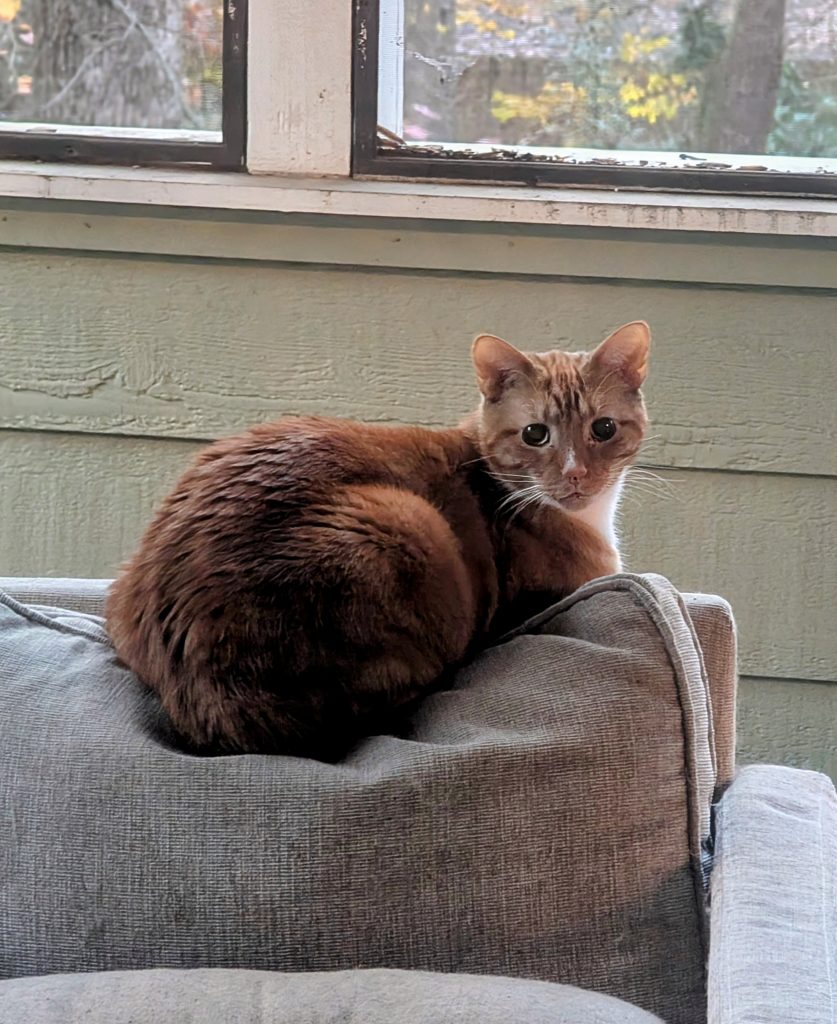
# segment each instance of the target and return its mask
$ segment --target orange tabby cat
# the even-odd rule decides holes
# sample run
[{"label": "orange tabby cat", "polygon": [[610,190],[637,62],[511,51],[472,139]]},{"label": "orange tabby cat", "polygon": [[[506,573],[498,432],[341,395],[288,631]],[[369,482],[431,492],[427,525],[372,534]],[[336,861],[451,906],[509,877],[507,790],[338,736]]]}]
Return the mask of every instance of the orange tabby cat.
[{"label": "orange tabby cat", "polygon": [[625,471],[639,449],[648,423],[640,388],[645,378],[650,336],[645,322],[633,322],[612,333],[592,354],[556,352],[526,355],[492,335],[478,337],[471,351],[483,402],[459,428],[435,431],[310,417],[288,418],[218,442],[199,455],[164,502],[108,597],[107,622],[118,656],[157,692],[177,731],[193,750],[211,752],[274,752],[334,758],[370,729],[386,728],[398,708],[415,699],[497,633],[591,579],[621,569],[613,521]]}]

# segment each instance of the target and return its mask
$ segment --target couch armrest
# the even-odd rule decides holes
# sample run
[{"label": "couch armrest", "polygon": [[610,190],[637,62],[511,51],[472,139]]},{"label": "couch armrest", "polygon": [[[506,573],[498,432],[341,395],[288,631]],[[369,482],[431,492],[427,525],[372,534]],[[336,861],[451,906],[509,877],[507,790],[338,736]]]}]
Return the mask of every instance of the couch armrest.
[{"label": "couch armrest", "polygon": [[716,844],[711,893],[708,1024],[833,1024],[837,1007],[837,795],[829,778],[818,773],[773,766],[752,766],[741,771],[716,808]]},{"label": "couch armrest", "polygon": [[684,594],[683,599],[697,635],[705,669],[712,711],[716,764],[717,784],[721,789],[732,781],[735,767],[736,706],[737,688],[737,639],[735,622],[730,604],[718,596],[703,594]]},{"label": "couch armrest", "polygon": [[99,579],[0,577],[0,589],[23,604],[39,605],[72,610],[86,614],[103,615],[105,597],[112,580],[106,579]]}]

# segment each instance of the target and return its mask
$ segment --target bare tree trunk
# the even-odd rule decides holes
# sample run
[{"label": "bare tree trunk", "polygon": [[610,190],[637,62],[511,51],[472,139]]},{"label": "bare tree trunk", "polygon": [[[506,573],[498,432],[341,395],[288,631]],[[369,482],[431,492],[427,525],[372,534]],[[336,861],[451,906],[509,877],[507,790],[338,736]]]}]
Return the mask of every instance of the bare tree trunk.
[{"label": "bare tree trunk", "polygon": [[768,136],[773,127],[776,102],[784,55],[784,31],[786,0],[739,0],[725,56],[721,62],[716,79],[709,84],[705,135],[702,145],[705,150],[721,153],[765,153]]},{"label": "bare tree trunk", "polygon": [[181,67],[182,0],[30,0],[29,8],[35,43],[30,118],[34,120],[73,124],[165,128],[194,127],[194,121],[185,104]]}]

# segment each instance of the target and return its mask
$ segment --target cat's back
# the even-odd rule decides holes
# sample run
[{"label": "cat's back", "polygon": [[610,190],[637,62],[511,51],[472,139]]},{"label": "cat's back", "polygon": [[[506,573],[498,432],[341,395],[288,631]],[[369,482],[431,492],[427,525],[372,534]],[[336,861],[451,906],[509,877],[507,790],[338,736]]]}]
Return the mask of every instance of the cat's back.
[{"label": "cat's back", "polygon": [[435,478],[440,479],[455,471],[470,450],[469,442],[457,431],[435,431],[420,427],[380,425],[327,417],[299,416],[256,425],[238,435],[217,441],[198,456],[191,471],[180,480],[185,487],[223,487],[236,484],[244,489],[277,491],[309,488],[314,492],[331,489],[342,484],[380,482],[410,488],[414,484],[420,489]]},{"label": "cat's back", "polygon": [[364,715],[382,703],[406,701],[462,656],[493,613],[496,591],[490,541],[462,469],[469,461],[470,445],[461,433],[303,417],[261,425],[211,446],[197,458],[168,496],[111,591],[105,615],[118,656],[158,693],[181,733],[193,742],[238,750],[279,749],[293,729],[314,729],[326,718],[335,723]]},{"label": "cat's back", "polygon": [[348,537],[382,543],[392,534],[392,520],[414,524],[414,533],[439,509],[451,509],[459,523],[473,515],[468,490],[459,469],[471,450],[458,431],[434,431],[418,427],[378,425],[326,417],[290,417],[256,426],[212,444],[195,458],[163,501],[111,590],[107,614],[114,638],[131,631],[127,624],[140,608],[158,608],[161,616],[174,603],[196,617],[215,594],[223,594],[225,607],[233,594],[242,602],[251,601],[257,589],[309,584],[326,548]]},{"label": "cat's back", "polygon": [[332,418],[299,416],[256,425],[241,433],[215,442],[196,457],[161,504],[125,574],[135,570],[154,576],[163,571],[170,577],[178,564],[197,577],[201,568],[219,573],[225,568],[248,567],[251,572],[264,561],[267,548],[285,544],[289,527],[302,521],[309,523],[338,506],[347,489],[374,485],[415,494],[442,504],[471,448],[458,431],[434,431],[420,427],[379,425]]}]

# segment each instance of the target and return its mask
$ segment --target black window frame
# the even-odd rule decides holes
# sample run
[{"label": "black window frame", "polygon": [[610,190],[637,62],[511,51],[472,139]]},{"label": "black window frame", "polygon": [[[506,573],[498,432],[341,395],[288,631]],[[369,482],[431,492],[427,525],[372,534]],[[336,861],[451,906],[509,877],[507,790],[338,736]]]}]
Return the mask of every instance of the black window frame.
[{"label": "black window frame", "polygon": [[46,125],[44,131],[19,132],[8,130],[0,131],[0,159],[32,160],[36,161],[124,165],[197,165],[219,170],[244,170],[247,128],[246,111],[247,0],[223,0],[222,85],[222,115],[221,142],[213,142],[166,139],[120,137],[74,134],[70,125],[68,131],[46,130],[63,126]]},{"label": "black window frame", "polygon": [[428,155],[408,145],[403,146],[379,129],[377,115],[379,36],[379,0],[355,0],[353,42],[353,127],[352,173],[359,176],[443,180],[463,180],[486,183],[516,183],[531,186],[554,186],[699,193],[711,193],[824,198],[837,196],[837,174],[709,169],[699,167],[664,168],[596,163],[561,163],[518,156],[501,159],[476,155],[438,154]]}]

